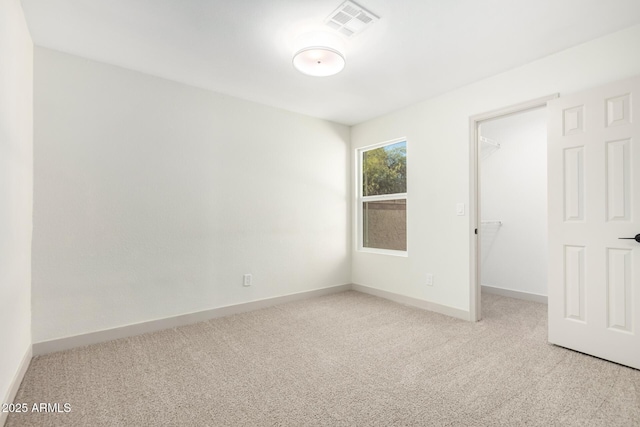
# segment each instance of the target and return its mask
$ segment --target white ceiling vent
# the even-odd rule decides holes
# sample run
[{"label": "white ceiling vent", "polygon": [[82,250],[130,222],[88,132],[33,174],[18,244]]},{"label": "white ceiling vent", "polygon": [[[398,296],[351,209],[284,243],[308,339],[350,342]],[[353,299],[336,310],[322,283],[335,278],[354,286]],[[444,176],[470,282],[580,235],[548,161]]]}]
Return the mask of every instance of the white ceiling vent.
[{"label": "white ceiling vent", "polygon": [[329,16],[325,22],[328,26],[346,36],[351,37],[361,32],[380,19],[378,16],[349,0],[342,4],[333,12]]}]

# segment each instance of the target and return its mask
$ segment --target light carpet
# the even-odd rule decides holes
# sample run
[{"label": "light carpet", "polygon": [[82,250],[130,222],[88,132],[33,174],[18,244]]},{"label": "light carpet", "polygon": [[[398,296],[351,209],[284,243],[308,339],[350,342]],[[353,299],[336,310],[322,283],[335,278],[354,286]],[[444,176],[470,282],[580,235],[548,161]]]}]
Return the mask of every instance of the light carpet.
[{"label": "light carpet", "polygon": [[483,321],[472,323],[405,306],[365,294],[349,291],[254,311],[169,330],[99,344],[34,358],[16,398],[16,403],[70,403],[71,412],[10,414],[6,426],[452,426],[640,426],[640,371],[547,344],[546,305],[491,295],[483,295]]}]

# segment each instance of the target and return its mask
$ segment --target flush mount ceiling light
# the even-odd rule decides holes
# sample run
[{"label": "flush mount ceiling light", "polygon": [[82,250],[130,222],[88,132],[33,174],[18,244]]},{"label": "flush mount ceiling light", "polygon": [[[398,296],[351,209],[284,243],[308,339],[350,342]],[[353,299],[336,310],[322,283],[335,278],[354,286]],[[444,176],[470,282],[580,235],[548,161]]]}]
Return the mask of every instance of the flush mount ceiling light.
[{"label": "flush mount ceiling light", "polygon": [[297,48],[293,56],[293,64],[296,69],[306,75],[321,77],[334,75],[343,70],[346,64],[345,56],[342,52],[342,42],[340,38],[334,35],[322,32],[318,32],[303,35],[297,39]]},{"label": "flush mount ceiling light", "polygon": [[321,77],[334,75],[342,71],[346,63],[344,56],[338,51],[329,47],[323,46],[305,47],[297,52],[293,58],[293,64],[295,68],[304,74]]}]

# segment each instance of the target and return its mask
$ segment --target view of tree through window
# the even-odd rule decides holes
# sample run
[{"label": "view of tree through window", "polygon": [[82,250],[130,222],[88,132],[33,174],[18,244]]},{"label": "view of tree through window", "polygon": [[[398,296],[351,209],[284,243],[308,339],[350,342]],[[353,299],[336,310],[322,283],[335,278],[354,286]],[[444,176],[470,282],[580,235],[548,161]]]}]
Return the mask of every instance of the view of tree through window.
[{"label": "view of tree through window", "polygon": [[394,144],[363,152],[363,196],[368,196],[392,194],[397,193],[406,193],[406,142],[400,142]]},{"label": "view of tree through window", "polygon": [[407,190],[406,173],[406,140],[362,152],[361,175],[362,182],[361,197],[362,238],[361,243],[363,248],[371,248],[391,250],[406,251],[406,194]]}]

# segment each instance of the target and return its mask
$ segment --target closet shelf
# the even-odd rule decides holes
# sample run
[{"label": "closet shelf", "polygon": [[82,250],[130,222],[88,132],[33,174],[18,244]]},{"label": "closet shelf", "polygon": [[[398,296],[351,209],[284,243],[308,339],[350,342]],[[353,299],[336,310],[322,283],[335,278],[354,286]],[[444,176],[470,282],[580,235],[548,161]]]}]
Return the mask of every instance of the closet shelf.
[{"label": "closet shelf", "polygon": [[479,136],[481,158],[484,160],[500,149],[501,147],[500,143],[492,139],[483,136]]},{"label": "closet shelf", "polygon": [[485,225],[498,225],[500,226],[504,223],[500,220],[484,220],[480,222],[482,223],[480,224]]},{"label": "closet shelf", "polygon": [[499,145],[501,144],[496,141],[492,139],[484,137],[484,136],[479,136],[480,142],[485,143],[492,146],[499,148],[502,147]]}]

